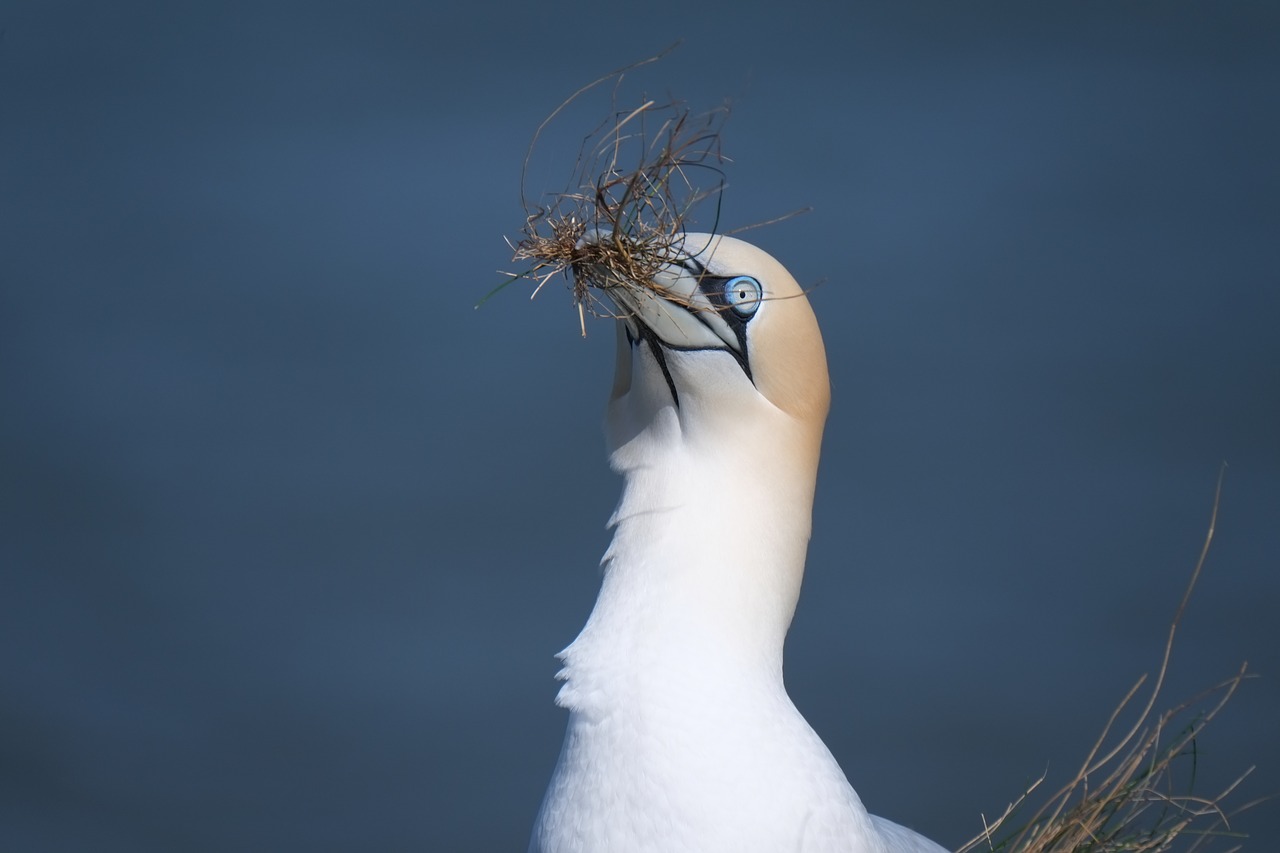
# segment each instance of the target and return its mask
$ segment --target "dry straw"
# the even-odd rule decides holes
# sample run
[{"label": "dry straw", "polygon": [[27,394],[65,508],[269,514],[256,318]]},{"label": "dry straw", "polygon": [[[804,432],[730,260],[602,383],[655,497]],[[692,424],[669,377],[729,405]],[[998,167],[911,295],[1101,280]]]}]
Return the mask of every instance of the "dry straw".
[{"label": "dry straw", "polygon": [[[552,112],[536,131],[522,169],[521,200],[527,217],[520,238],[511,244],[515,261],[531,264],[521,272],[503,273],[506,278],[493,293],[522,278],[534,283],[533,297],[551,280],[563,274],[570,283],[583,336],[586,332],[585,313],[615,317],[616,303],[599,298],[618,288],[644,288],[660,292],[664,297],[696,307],[654,282],[657,272],[687,256],[682,240],[697,211],[709,210],[706,231],[718,232],[720,198],[726,183],[720,131],[730,112],[727,105],[697,115],[679,101],[643,98],[636,107],[619,107],[619,87],[628,71],[663,58],[675,45],[660,54],[609,74],[580,89]],[[584,138],[571,180],[565,189],[534,204],[528,200],[524,184],[534,147],[547,125],[582,94],[608,81],[614,81],[611,115]]]},{"label": "dry straw", "polygon": [[1207,533],[1190,580],[1169,629],[1160,665],[1147,697],[1127,728],[1117,728],[1146,681],[1146,675],[1137,681],[1114,710],[1075,775],[1028,817],[1021,817],[1031,794],[1045,781],[1043,776],[1001,815],[961,849],[960,853],[995,851],[1003,853],[1157,853],[1167,851],[1239,850],[1241,835],[1232,831],[1229,818],[1255,804],[1250,802],[1229,809],[1226,801],[1253,768],[1248,768],[1222,790],[1206,796],[1193,791],[1198,761],[1198,738],[1247,677],[1245,664],[1232,676],[1166,711],[1155,713],[1169,667],[1175,636],[1208,554],[1216,527],[1223,480],[1220,472]]},{"label": "dry straw", "polygon": [[[609,314],[609,308],[594,297],[593,289],[607,294],[612,288],[638,286],[653,287],[656,272],[681,258],[682,237],[694,208],[707,199],[718,198],[723,186],[719,126],[727,114],[727,108],[696,117],[682,105],[647,100],[634,109],[613,115],[613,120],[586,139],[580,164],[582,180],[577,188],[555,195],[548,205],[529,209],[522,238],[514,246],[514,259],[533,261],[533,267],[519,276],[536,281],[535,294],[550,279],[561,273],[571,273],[573,293],[585,337],[585,312]],[[693,172],[713,175],[710,188],[701,188]],[[634,148],[640,151],[633,163],[625,160]],[[589,231],[599,236],[583,240]]]}]

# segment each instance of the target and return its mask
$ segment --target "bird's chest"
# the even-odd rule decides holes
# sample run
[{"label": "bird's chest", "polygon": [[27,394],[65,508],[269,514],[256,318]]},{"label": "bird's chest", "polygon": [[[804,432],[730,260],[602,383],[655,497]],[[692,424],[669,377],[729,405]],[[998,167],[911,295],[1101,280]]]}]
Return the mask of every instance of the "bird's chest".
[{"label": "bird's chest", "polygon": [[749,707],[731,704],[707,705],[673,697],[601,715],[575,713],[571,717],[563,752],[535,831],[533,850],[560,853],[572,851],[609,851],[643,853],[662,851],[797,851],[821,853],[874,851],[876,847],[858,843],[867,815],[837,765],[785,696],[778,700],[757,700]]}]

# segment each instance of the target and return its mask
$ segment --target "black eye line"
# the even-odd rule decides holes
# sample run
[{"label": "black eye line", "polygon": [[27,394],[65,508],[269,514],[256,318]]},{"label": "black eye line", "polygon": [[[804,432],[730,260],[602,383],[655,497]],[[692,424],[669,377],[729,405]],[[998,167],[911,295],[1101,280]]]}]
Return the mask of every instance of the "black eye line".
[{"label": "black eye line", "polygon": [[[726,282],[743,276],[739,274],[728,276],[717,276],[709,274],[705,265],[692,256],[680,260],[679,264],[694,277],[699,288],[713,305],[735,329],[738,324],[745,324],[751,317],[743,317],[735,311],[725,295],[723,286]],[[685,306],[687,310],[696,315],[700,312]]]},{"label": "black eye line", "polygon": [[[716,309],[716,314],[727,323],[737,338],[738,347],[702,347],[674,345],[662,342],[669,349],[683,351],[727,351],[734,357],[749,380],[755,383],[749,360],[747,341],[747,319],[734,312],[724,296],[723,283],[739,276],[720,277],[707,275],[704,271],[698,278],[698,286]],[[714,335],[720,335],[706,317],[707,312],[691,306],[681,306]]]},{"label": "black eye line", "polygon": [[695,258],[690,257],[680,260],[680,264],[697,279],[701,279],[707,272],[707,268],[699,261]]},{"label": "black eye line", "polygon": [[698,286],[715,308],[719,315],[733,331],[739,342],[739,351],[742,355],[741,360],[750,377],[750,372],[745,363],[745,355],[748,351],[747,344],[747,334],[748,324],[753,315],[743,316],[737,312],[729,302],[724,291],[724,284],[740,276],[714,276],[704,275],[698,281]]},{"label": "black eye line", "polygon": [[[694,277],[700,289],[733,331],[738,341],[738,348],[678,346],[665,342],[647,329],[643,323],[639,324],[644,331],[650,333],[643,336],[654,352],[678,408],[678,397],[674,383],[664,359],[658,351],[662,347],[676,351],[728,351],[734,357],[749,380],[755,383],[748,357],[747,332],[747,322],[750,318],[744,318],[734,311],[724,295],[723,283],[740,276],[709,276],[706,266],[693,257],[680,259],[679,264]],[[714,334],[718,334],[714,328],[703,316],[704,312],[682,304],[683,308]]]},{"label": "black eye line", "polygon": [[731,281],[741,278],[751,278],[747,276],[738,275],[728,276],[716,276],[704,275],[698,279],[698,286],[717,310],[731,326],[745,326],[755,313],[743,315],[738,312],[733,304],[729,302],[724,285]]}]

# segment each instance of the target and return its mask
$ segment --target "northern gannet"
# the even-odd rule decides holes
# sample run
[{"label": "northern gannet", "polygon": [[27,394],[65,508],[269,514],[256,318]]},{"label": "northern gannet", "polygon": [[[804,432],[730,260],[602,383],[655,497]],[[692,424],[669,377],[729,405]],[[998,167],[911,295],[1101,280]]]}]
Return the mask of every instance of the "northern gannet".
[{"label": "northern gannet", "polygon": [[816,473],[830,397],[825,352],[814,313],[797,282],[774,258],[745,242],[724,236],[689,233],[674,259],[653,280],[668,296],[639,286],[608,291],[619,309],[616,373],[606,417],[611,466],[625,478],[621,500],[609,523],[614,535],[602,561],[603,581],[594,609],[577,639],[559,655],[563,665],[557,703],[570,711],[564,745],[532,833],[530,853],[943,853],[943,848],[904,827],[869,814],[828,749],[796,709],[783,684],[783,645],[799,595],[810,532]]}]

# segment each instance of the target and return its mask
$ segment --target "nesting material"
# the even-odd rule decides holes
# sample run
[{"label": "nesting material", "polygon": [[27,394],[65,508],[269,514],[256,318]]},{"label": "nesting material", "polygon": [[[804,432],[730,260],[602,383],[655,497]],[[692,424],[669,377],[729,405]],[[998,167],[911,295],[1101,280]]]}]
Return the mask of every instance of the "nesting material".
[{"label": "nesting material", "polygon": [[526,221],[519,239],[512,244],[515,261],[532,263],[525,271],[510,273],[499,289],[521,278],[534,284],[534,297],[551,279],[563,275],[570,284],[584,337],[586,333],[585,315],[617,316],[617,301],[600,298],[616,288],[640,288],[660,291],[667,299],[673,296],[653,281],[658,270],[682,258],[683,236],[696,211],[710,210],[710,221],[699,224],[714,233],[719,219],[719,198],[725,185],[720,130],[728,114],[727,106],[696,116],[683,104],[646,99],[632,109],[618,109],[616,105],[610,117],[584,139],[570,187],[535,206],[525,201]]}]

